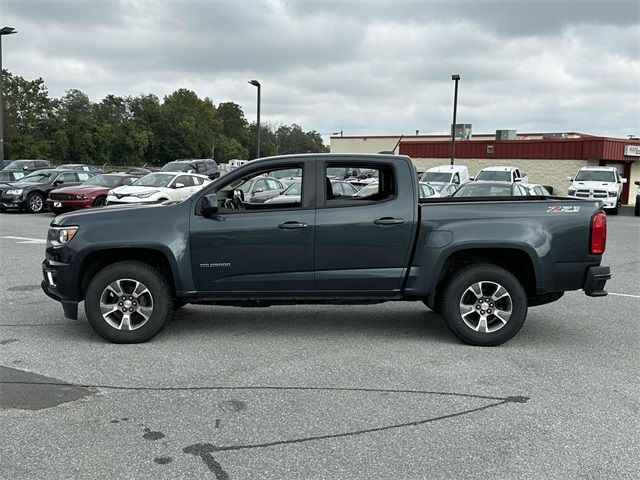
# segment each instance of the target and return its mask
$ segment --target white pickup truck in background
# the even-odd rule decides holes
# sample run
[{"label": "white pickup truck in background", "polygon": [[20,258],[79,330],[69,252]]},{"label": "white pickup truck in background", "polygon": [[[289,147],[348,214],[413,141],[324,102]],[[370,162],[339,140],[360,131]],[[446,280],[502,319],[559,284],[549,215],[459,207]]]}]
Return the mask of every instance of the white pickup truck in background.
[{"label": "white pickup truck in background", "polygon": [[618,170],[614,167],[606,167],[584,167],[579,170],[575,177],[566,177],[571,183],[568,189],[568,195],[579,198],[602,200],[603,208],[610,214],[616,215],[620,206],[623,184],[627,182],[627,179],[621,177]]}]

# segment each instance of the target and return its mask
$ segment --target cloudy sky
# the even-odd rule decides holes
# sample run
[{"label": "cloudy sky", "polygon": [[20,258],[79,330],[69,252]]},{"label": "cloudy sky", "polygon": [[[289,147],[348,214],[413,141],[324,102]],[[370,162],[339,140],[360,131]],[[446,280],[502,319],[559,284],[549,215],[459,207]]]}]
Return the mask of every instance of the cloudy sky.
[{"label": "cloudy sky", "polygon": [[155,94],[161,97],[182,86],[218,102],[239,102],[250,120],[255,120],[255,89],[246,80],[257,78],[263,85],[262,119],[274,123],[297,123],[325,134],[342,130],[347,134],[445,133],[450,125],[453,93],[452,72],[461,74],[458,122],[472,124],[475,133],[510,127],[522,131],[570,131],[619,136],[640,133],[640,1],[544,1],[318,1],[16,0],[1,0],[0,22],[15,27],[20,33],[3,38],[3,66],[25,78],[43,77],[52,96],[61,96],[69,88],[81,89],[97,102],[108,93],[120,95]]}]

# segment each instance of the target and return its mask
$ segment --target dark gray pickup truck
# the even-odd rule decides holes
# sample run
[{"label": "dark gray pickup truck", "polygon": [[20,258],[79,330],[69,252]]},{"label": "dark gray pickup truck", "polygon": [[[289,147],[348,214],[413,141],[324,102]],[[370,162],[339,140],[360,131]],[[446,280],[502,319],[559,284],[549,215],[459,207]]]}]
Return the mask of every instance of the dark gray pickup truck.
[{"label": "dark gray pickup truck", "polygon": [[[84,300],[86,315],[93,328],[107,340],[122,343],[142,342],[159,333],[175,309],[189,303],[248,306],[291,304],[369,304],[390,301],[420,301],[441,314],[452,332],[467,344],[498,345],[513,337],[523,325],[528,308],[558,300],[565,291],[582,289],[589,296],[602,296],[611,271],[600,264],[606,241],[606,217],[597,201],[553,197],[500,197],[419,199],[415,168],[408,157],[387,155],[349,155],[311,154],[268,158],[252,161],[210,184],[186,200],[150,206],[116,206],[62,215],[53,220],[48,234],[42,286],[46,294],[62,303],[66,317],[77,319],[79,302]],[[269,178],[292,168],[301,169],[302,195],[293,196],[290,203],[250,203],[244,195],[271,188]],[[351,196],[332,189],[331,171],[369,171],[368,195]]]}]

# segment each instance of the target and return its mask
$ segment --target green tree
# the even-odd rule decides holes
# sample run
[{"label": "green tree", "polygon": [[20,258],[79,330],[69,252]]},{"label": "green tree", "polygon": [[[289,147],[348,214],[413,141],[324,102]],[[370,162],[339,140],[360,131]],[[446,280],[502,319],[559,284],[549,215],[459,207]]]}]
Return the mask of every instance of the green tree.
[{"label": "green tree", "polygon": [[3,68],[4,123],[5,158],[50,158],[50,141],[54,112],[57,102],[49,97],[47,89],[42,78],[29,81],[19,76],[15,76]]}]

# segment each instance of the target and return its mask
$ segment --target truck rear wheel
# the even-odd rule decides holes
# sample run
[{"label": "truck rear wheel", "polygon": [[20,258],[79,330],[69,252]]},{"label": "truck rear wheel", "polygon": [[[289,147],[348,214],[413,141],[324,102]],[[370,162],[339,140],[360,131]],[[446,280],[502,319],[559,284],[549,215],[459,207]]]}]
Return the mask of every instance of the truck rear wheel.
[{"label": "truck rear wheel", "polygon": [[96,332],[104,338],[115,343],[137,343],[146,341],[159,333],[171,316],[173,309],[173,295],[164,277],[157,269],[146,263],[138,261],[122,261],[110,265],[102,269],[91,279],[85,294],[85,311],[89,322]]},{"label": "truck rear wheel", "polygon": [[493,346],[502,344],[512,338],[521,328],[527,315],[527,296],[520,282],[506,269],[490,264],[479,264],[465,267],[452,276],[445,288],[442,300],[442,314],[449,329],[460,339],[467,344],[481,346]]}]

